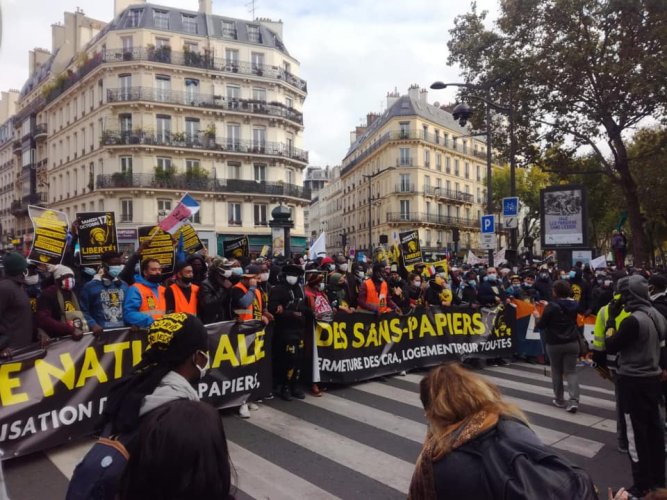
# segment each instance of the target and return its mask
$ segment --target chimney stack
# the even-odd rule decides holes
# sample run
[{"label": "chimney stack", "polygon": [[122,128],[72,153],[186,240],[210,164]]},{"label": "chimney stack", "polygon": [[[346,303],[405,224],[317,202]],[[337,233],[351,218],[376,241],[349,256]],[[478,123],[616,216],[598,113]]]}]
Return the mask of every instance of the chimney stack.
[{"label": "chimney stack", "polygon": [[387,109],[391,108],[398,100],[400,98],[400,94],[398,92],[396,87],[393,92],[388,92],[387,95]]},{"label": "chimney stack", "polygon": [[118,17],[122,12],[132,5],[139,4],[145,4],[147,0],[114,0],[114,18]]},{"label": "chimney stack", "polygon": [[212,0],[199,0],[199,13],[205,14],[210,16],[211,14],[212,16]]},{"label": "chimney stack", "polygon": [[420,94],[420,102],[425,105],[428,104],[428,90],[424,88],[425,89],[421,89]]},{"label": "chimney stack", "polygon": [[408,94],[411,100],[415,101],[419,101],[419,97],[420,91],[419,85],[415,84],[414,84],[410,86],[408,90]]}]

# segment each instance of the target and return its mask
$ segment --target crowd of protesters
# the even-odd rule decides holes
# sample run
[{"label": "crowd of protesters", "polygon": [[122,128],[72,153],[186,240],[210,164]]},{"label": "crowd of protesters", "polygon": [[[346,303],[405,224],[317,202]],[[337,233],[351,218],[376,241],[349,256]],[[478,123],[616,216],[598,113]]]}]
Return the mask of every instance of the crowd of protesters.
[{"label": "crowd of protesters", "polygon": [[[313,320],[330,320],[335,313],[408,314],[417,307],[439,306],[497,307],[519,300],[536,304],[536,324],[546,349],[543,362],[551,364],[555,406],[575,413],[579,403],[579,386],[575,368],[581,352],[581,328],[576,315],[597,316],[592,358],[599,372],[613,381],[617,396],[619,450],[629,453],[634,483],[628,493],[638,496],[665,485],[664,415],[659,412],[666,391],[667,357],[664,347],[667,330],[667,277],[659,270],[619,268],[613,264],[595,270],[578,262],[563,269],[553,262],[529,263],[515,268],[450,263],[447,267],[422,263],[408,271],[397,263],[353,261],[342,255],[320,256],[314,260],[258,257],[222,258],[200,252],[177,261],[172,273],[164,275],[160,261],[142,257],[143,245],[131,256],[106,251],[97,267],[79,266],[71,247],[60,265],[52,266],[29,262],[18,251],[3,255],[4,278],[0,280],[0,359],[7,359],[36,341],[46,348],[52,339],[64,337],[80,340],[85,332],[102,336],[106,330],[124,327],[148,329],[172,313],[198,317],[198,325],[223,321],[262,322],[273,337],[274,389],[272,395],[288,400],[322,396],[323,388],[312,380]],[[128,398],[121,399],[114,418],[131,418],[136,424],[147,396],[165,382],[166,372],[161,372],[135,399],[136,408],[127,409]],[[176,361],[187,363],[186,384],[204,371],[208,358],[204,344],[193,346]],[[238,408],[240,417],[250,418],[250,411],[260,409],[256,401],[247,401]],[[496,359],[486,363],[503,364],[508,360]],[[508,412],[521,420],[522,416],[513,410]],[[133,489],[132,477],[124,487]],[[567,399],[562,380],[567,380]]]}]

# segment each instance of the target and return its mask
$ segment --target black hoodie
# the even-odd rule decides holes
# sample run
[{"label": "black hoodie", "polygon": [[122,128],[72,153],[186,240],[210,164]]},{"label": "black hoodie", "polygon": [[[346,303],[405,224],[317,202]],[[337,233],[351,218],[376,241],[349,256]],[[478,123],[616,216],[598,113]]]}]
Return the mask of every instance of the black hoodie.
[{"label": "black hoodie", "polygon": [[577,317],[578,303],[571,299],[564,299],[560,298],[551,302],[546,306],[543,314],[535,326],[535,329],[545,330],[545,342],[549,345],[564,344],[577,341],[578,337]]}]

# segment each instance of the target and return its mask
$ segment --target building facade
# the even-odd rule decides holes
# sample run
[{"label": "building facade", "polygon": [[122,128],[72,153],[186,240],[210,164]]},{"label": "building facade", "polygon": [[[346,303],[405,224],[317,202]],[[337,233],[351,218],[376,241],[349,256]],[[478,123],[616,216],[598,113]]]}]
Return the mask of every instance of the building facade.
[{"label": "building facade", "polygon": [[[328,184],[331,173],[330,167],[309,166],[304,173],[304,187],[310,191],[311,195],[311,204],[316,203],[319,198],[319,193],[322,188]],[[310,205],[304,209],[304,217],[306,233],[312,241],[312,237],[319,229],[319,224],[311,223]],[[319,214],[314,214],[317,219]],[[316,211],[317,209],[317,205],[315,205]]]},{"label": "building facade", "polygon": [[[252,251],[271,243],[269,223],[271,210],[280,203],[291,207],[294,224],[292,248],[299,252],[305,245],[303,209],[309,202],[310,192],[302,187],[302,173],[309,159],[302,147],[303,116],[301,110],[307,94],[306,82],[298,77],[299,62],[288,53],[282,41],[282,24],[267,20],[245,21],[211,14],[211,0],[200,0],[198,12],[160,6],[138,1],[116,0],[114,20],[107,24],[87,18],[78,11],[54,32],[52,54],[25,86],[19,104],[21,120],[14,125],[30,132],[23,150],[32,149],[32,155],[20,162],[34,166],[35,182],[29,179],[28,202],[42,202],[67,213],[71,221],[79,211],[115,211],[122,248],[135,247],[138,227],[154,225],[172,209],[184,193],[189,192],[202,206],[193,223],[212,255],[226,239],[248,234]],[[75,50],[63,65],[57,65],[62,50],[74,44]]]},{"label": "building facade", "polygon": [[366,127],[358,127],[351,135],[352,144],[343,161],[340,175],[341,203],[340,211],[334,213],[343,220],[337,225],[340,238],[350,248],[366,251],[381,243],[390,245],[397,241],[400,232],[418,228],[422,248],[427,252],[435,252],[474,249],[479,247],[479,220],[484,211],[486,191],[486,144],[470,136],[469,130],[460,126],[448,111],[427,102],[428,92],[413,85],[405,96],[394,92],[388,94],[386,111],[382,115],[368,114]]}]

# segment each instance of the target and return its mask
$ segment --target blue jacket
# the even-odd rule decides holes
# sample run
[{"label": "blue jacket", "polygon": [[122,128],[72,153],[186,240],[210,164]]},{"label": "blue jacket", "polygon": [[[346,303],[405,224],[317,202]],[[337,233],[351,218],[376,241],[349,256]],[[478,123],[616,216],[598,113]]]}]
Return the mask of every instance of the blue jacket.
[{"label": "blue jacket", "polygon": [[121,328],[125,326],[123,319],[123,305],[128,289],[128,285],[118,279],[112,280],[104,279],[93,279],[84,285],[79,295],[79,300],[80,306],[89,327],[98,325],[105,329],[117,328]]},{"label": "blue jacket", "polygon": [[[123,305],[123,314],[124,320],[127,325],[134,326],[141,328],[148,328],[154,321],[153,316],[139,311],[142,303],[142,298],[138,289],[134,285],[129,287]],[[159,285],[150,282],[144,279],[139,273],[134,276],[135,283],[139,283],[151,288],[156,299],[159,294]]]},{"label": "blue jacket", "polygon": [[496,297],[500,298],[502,302],[506,297],[506,294],[502,287],[502,281],[498,280],[492,282],[483,279],[478,288],[478,301],[483,306],[496,306]]}]

